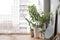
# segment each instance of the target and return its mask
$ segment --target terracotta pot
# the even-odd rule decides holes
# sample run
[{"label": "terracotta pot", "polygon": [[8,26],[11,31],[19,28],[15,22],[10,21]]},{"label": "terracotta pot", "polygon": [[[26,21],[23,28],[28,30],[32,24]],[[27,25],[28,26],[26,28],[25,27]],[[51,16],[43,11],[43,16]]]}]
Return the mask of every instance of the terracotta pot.
[{"label": "terracotta pot", "polygon": [[34,37],[34,30],[32,29],[30,29],[31,37]]}]

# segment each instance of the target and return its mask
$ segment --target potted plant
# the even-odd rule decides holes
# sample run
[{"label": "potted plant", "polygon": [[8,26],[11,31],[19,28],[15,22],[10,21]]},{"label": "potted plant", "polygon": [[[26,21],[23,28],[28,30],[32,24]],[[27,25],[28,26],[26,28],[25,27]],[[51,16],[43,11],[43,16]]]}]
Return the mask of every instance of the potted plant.
[{"label": "potted plant", "polygon": [[48,26],[48,25],[50,21],[50,14],[52,13],[48,12],[50,13],[44,13],[44,12],[40,14],[43,16],[40,16],[40,26],[39,27],[43,30],[40,30],[41,38],[43,36],[47,26]]},{"label": "potted plant", "polygon": [[47,25],[49,24],[50,18],[50,13],[45,13],[43,12],[39,14],[37,11],[36,6],[34,5],[30,5],[32,6],[28,6],[28,9],[31,20],[30,21],[26,18],[25,18],[28,22],[30,26],[31,23],[34,28],[34,37],[38,38],[39,36],[38,28],[39,28],[43,29],[39,32],[44,33],[45,29],[44,30],[44,25],[48,26]]},{"label": "potted plant", "polygon": [[26,18],[24,19],[28,21],[26,22],[28,22],[30,27],[30,31],[31,37],[34,37],[34,30],[31,28],[31,24],[35,25],[33,23]]},{"label": "potted plant", "polygon": [[32,25],[34,28],[34,36],[35,38],[39,38],[38,29],[39,22],[40,16],[40,14],[38,13],[35,5],[30,5],[32,6],[28,6],[29,15],[30,15],[32,23],[34,23]]}]

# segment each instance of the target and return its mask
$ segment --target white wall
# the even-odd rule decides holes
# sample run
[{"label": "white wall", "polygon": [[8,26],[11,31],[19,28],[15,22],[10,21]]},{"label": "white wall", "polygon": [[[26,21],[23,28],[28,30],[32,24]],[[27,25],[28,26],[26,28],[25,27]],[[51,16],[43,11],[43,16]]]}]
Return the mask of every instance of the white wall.
[{"label": "white wall", "polygon": [[43,12],[44,10],[44,0],[29,0],[29,5],[35,4],[37,8],[38,12]]},{"label": "white wall", "polygon": [[18,3],[20,1],[16,0],[0,0],[0,22],[7,21],[8,20],[13,22],[13,24],[18,24],[19,15],[18,17],[19,10],[18,12],[19,9],[17,8],[19,8]]},{"label": "white wall", "polygon": [[54,22],[55,24],[55,17],[56,9],[59,3],[59,0],[51,0],[51,11],[53,14],[53,27],[55,26]]},{"label": "white wall", "polygon": [[51,12],[55,12],[56,9],[59,3],[59,0],[51,0]]},{"label": "white wall", "polygon": [[40,5],[39,6],[40,10],[39,8],[40,12],[42,12],[44,11],[44,0],[40,0]]}]

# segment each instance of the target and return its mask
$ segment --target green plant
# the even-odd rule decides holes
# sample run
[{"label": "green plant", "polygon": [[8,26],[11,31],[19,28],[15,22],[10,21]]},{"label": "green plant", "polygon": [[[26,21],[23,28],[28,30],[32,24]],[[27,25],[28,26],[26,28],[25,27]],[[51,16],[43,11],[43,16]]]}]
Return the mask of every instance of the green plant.
[{"label": "green plant", "polygon": [[33,27],[37,26],[38,28],[39,26],[42,27],[39,25],[37,25],[32,22],[34,22],[39,21],[40,24],[40,15],[39,13],[38,13],[35,5],[30,5],[32,6],[28,6],[28,9],[30,17],[32,21],[31,23],[32,23]]},{"label": "green plant", "polygon": [[[43,12],[39,14],[37,11],[36,6],[34,5],[30,5],[32,6],[28,6],[28,9],[31,20],[30,21],[26,18],[24,19],[28,21],[29,25],[29,27],[31,23],[33,27],[36,27],[37,26],[37,27],[42,29],[40,32],[44,34],[45,30],[44,29],[44,23],[46,26],[47,27],[50,21],[50,14],[52,13],[48,12],[48,13]],[[38,21],[38,24],[40,25],[36,25],[36,23],[35,24],[32,22],[35,22]],[[30,26],[30,28],[31,28],[31,27]]]},{"label": "green plant", "polygon": [[44,34],[45,30],[43,26],[45,25],[43,24],[47,25],[44,27],[47,27],[50,21],[50,17],[51,13],[50,12],[48,13],[42,12],[41,14],[42,16],[40,18],[40,28],[43,30],[39,31]]},{"label": "green plant", "polygon": [[[39,14],[37,11],[36,6],[34,5],[30,5],[32,6],[28,6],[28,9],[31,20],[30,21],[26,18],[24,18],[28,21],[29,25],[32,24],[34,28],[36,25],[37,27],[42,28],[44,27],[44,24],[48,25],[50,20],[50,12],[48,13],[43,12]],[[35,22],[38,21],[39,23],[39,25],[34,24],[33,22]],[[42,16],[41,17],[41,15],[42,15]]]},{"label": "green plant", "polygon": [[[32,6],[28,6],[28,9],[30,17],[32,21],[30,21],[26,18],[25,18],[28,22],[30,26],[30,22],[33,26],[33,27],[37,25],[32,22],[34,22],[38,21],[39,23],[40,24],[36,26],[42,28],[43,28],[44,24],[47,24],[48,26],[50,19],[50,13],[45,13],[43,12],[39,14],[37,11],[36,6],[34,5],[30,5]],[[42,16],[41,17],[41,15],[42,15]]]},{"label": "green plant", "polygon": [[25,20],[29,23],[29,27],[31,23],[33,26],[33,27],[36,26],[33,22],[29,21],[26,17]]},{"label": "green plant", "polygon": [[32,22],[39,21],[40,18],[40,14],[38,13],[35,5],[30,5],[32,6],[28,6],[28,8],[29,14],[32,19],[30,20],[34,21]]},{"label": "green plant", "polygon": [[50,21],[50,17],[51,13],[50,12],[48,13],[43,13],[44,15],[43,14],[41,19],[43,20],[39,20],[43,23],[46,24],[46,28],[47,27]]}]

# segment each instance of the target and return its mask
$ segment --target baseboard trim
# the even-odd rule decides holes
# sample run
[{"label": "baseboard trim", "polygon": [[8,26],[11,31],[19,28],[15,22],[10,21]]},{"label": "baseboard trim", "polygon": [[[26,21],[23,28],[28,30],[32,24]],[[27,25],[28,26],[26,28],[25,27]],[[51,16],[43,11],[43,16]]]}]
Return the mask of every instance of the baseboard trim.
[{"label": "baseboard trim", "polygon": [[30,33],[0,33],[0,35],[30,35]]}]

